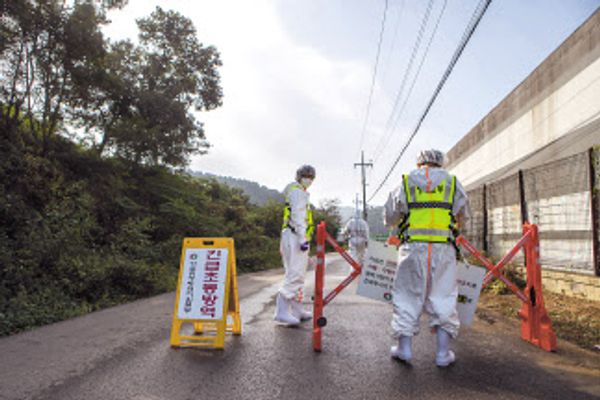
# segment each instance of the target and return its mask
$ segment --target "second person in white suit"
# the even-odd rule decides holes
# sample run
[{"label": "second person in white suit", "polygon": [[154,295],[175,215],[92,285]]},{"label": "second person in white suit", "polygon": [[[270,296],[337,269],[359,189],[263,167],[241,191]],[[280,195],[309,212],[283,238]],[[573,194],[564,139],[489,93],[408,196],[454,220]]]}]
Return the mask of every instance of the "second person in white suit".
[{"label": "second person in white suit", "polygon": [[296,171],[296,180],[288,185],[284,190],[285,204],[280,246],[280,250],[285,272],[283,283],[277,295],[274,319],[279,322],[290,325],[297,325],[302,321],[312,318],[312,314],[302,308],[304,280],[308,263],[309,243],[314,230],[314,226],[308,191],[307,190],[315,178],[316,174],[314,167],[307,165],[303,165]]},{"label": "second person in white suit", "polygon": [[369,228],[367,222],[361,218],[360,211],[357,209],[354,217],[347,222],[342,232],[344,238],[348,239],[348,242],[350,253],[355,260],[362,265],[364,264],[368,244],[369,234]]}]

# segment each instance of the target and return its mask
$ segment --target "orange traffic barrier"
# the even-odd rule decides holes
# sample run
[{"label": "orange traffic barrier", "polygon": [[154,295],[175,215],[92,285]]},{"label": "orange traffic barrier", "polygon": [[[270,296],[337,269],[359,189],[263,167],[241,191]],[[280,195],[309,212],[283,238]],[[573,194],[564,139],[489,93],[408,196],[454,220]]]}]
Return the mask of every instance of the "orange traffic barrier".
[{"label": "orange traffic barrier", "polygon": [[[361,274],[362,266],[347,253],[329,234],[326,230],[326,224],[323,220],[317,227],[317,262],[315,270],[315,284],[313,310],[313,338],[312,342],[314,351],[321,352],[322,330],[327,324],[327,320],[323,315],[323,309],[328,304],[344,289],[355,279]],[[327,295],[323,297],[324,283],[325,259],[325,250],[326,242],[330,244],[354,269],[347,278],[346,278],[335,288]]]},{"label": "orange traffic barrier", "polygon": [[[483,287],[487,286],[495,277],[500,280],[523,302],[519,313],[521,320],[521,338],[547,351],[554,351],[556,347],[556,336],[552,328],[552,324],[544,305],[541,276],[541,267],[539,263],[539,237],[537,225],[526,222],[523,226],[523,235],[513,248],[495,265],[485,257],[461,234],[456,240],[456,244],[466,249],[489,270],[483,281]],[[500,271],[504,268],[522,247],[525,253],[527,282],[523,292]]]},{"label": "orange traffic barrier", "polygon": [[397,237],[399,236],[391,236],[387,238],[386,243],[386,244],[391,245],[398,247],[402,244],[401,240]]},{"label": "orange traffic barrier", "polygon": [[[541,267],[539,263],[539,239],[538,228],[536,224],[524,223],[523,228],[523,235],[511,250],[495,265],[478,251],[462,234],[456,238],[456,245],[462,247],[471,253],[489,271],[484,278],[482,287],[486,286],[494,279],[499,279],[521,300],[522,304],[519,314],[522,321],[521,326],[521,338],[547,351],[554,351],[556,347],[556,336],[552,328],[552,324],[544,305],[541,275]],[[327,233],[325,222],[321,222],[317,228],[317,263],[315,271],[315,283],[313,331],[313,350],[320,352],[322,347],[322,328],[326,326],[327,320],[323,315],[323,309],[328,304],[361,273],[361,266]],[[326,296],[323,297],[325,261],[325,248],[328,242],[355,270]],[[501,272],[502,270],[521,249],[525,251],[527,282],[523,292]]]}]

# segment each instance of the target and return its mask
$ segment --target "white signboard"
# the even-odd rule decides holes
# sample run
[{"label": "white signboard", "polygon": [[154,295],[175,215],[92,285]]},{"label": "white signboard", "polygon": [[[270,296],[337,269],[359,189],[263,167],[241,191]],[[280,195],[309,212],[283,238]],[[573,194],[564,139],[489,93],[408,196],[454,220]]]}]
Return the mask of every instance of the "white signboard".
[{"label": "white signboard", "polygon": [[473,266],[462,262],[457,262],[457,277],[458,289],[457,310],[459,315],[459,319],[462,326],[470,326],[476,309],[482,286],[483,279],[487,270],[482,267]]},{"label": "white signboard", "polygon": [[[357,294],[375,300],[391,303],[393,283],[397,267],[398,251],[394,245],[389,246],[377,241],[369,241],[368,254],[358,283]],[[457,310],[461,325],[466,326],[471,325],[481,290],[483,279],[486,273],[486,268],[473,266],[457,261],[457,279],[458,289]]]},{"label": "white signboard", "polygon": [[389,246],[381,242],[369,240],[368,251],[358,284],[357,294],[372,299],[390,303],[392,300],[392,287],[397,265],[398,251],[396,247],[392,245]]},{"label": "white signboard", "polygon": [[213,320],[221,320],[223,316],[223,305],[227,272],[228,249],[210,249],[204,248],[198,249],[188,248],[185,252],[185,257],[180,290],[178,317],[180,319]]}]

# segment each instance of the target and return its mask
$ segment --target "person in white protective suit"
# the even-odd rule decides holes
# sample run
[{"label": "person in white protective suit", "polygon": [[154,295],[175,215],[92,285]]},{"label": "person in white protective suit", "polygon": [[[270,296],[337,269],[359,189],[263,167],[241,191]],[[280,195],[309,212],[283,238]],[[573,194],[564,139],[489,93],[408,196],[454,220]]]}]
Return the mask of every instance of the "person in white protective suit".
[{"label": "person in white protective suit", "polygon": [[399,227],[400,248],[397,271],[395,277],[393,291],[393,316],[391,324],[399,345],[391,347],[391,356],[406,362],[412,359],[412,337],[419,333],[419,319],[423,309],[429,316],[429,325],[437,337],[436,364],[441,367],[447,366],[455,361],[455,355],[449,348],[450,339],[458,337],[459,321],[456,306],[457,302],[456,263],[457,251],[453,241],[458,229],[471,216],[466,192],[457,179],[442,168],[444,155],[435,149],[420,152],[417,159],[417,169],[404,176],[398,188],[391,192],[384,208],[384,222],[387,227]]},{"label": "person in white protective suit", "polygon": [[317,175],[313,166],[305,165],[299,168],[296,173],[296,181],[289,184],[284,191],[285,203],[280,249],[285,271],[283,283],[277,295],[274,319],[279,322],[290,325],[297,325],[302,321],[312,319],[312,313],[302,309],[304,280],[308,261],[309,243],[314,230],[312,211],[310,207],[309,194],[307,190]]},{"label": "person in white protective suit", "polygon": [[[357,209],[354,217],[347,222],[342,231],[342,236],[346,239],[348,239],[348,244],[351,256],[362,265],[364,264],[368,243],[369,235],[369,228],[367,222],[361,218],[360,211]],[[352,266],[350,269],[353,270]]]}]

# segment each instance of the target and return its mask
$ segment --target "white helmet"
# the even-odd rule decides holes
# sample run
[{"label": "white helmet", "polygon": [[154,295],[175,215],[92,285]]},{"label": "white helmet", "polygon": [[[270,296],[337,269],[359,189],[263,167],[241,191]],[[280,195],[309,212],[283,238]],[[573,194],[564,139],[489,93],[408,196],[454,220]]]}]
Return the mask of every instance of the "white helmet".
[{"label": "white helmet", "polygon": [[444,154],[438,150],[432,149],[430,150],[422,150],[417,157],[417,165],[421,165],[426,163],[436,165],[440,167],[444,164]]},{"label": "white helmet", "polygon": [[316,177],[316,173],[315,168],[310,165],[302,165],[296,172],[296,179],[298,182],[302,178],[308,178],[313,179]]}]

